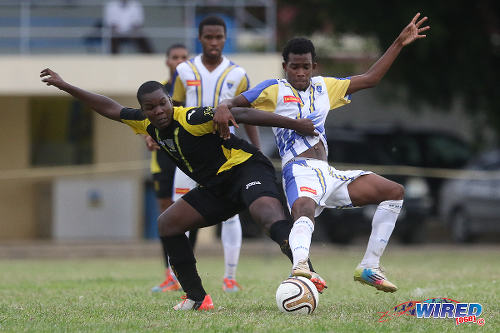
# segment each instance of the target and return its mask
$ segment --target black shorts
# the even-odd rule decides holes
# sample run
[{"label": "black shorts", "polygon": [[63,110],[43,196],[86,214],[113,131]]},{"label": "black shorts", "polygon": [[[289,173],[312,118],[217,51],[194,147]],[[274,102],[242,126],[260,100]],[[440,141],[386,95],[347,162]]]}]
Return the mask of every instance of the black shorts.
[{"label": "black shorts", "polygon": [[190,191],[181,198],[187,202],[201,214],[209,224],[216,224],[224,221],[250,206],[253,201],[261,197],[266,196],[273,197],[280,200],[281,196],[275,174],[275,170],[270,161],[263,155],[260,152],[255,154],[247,161],[235,167],[231,172],[230,176],[221,184],[216,187],[198,187]]},{"label": "black shorts", "polygon": [[159,199],[172,198],[173,194],[173,190],[174,176],[175,172],[173,172],[168,174],[164,173],[159,173],[153,174],[153,183],[156,196]]}]

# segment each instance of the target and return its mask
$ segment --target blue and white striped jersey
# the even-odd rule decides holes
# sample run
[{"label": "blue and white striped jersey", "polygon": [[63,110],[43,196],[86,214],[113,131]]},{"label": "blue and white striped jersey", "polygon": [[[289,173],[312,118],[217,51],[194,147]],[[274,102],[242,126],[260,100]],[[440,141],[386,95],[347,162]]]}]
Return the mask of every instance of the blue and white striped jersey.
[{"label": "blue and white striped jersey", "polygon": [[350,83],[350,78],[338,78],[317,76],[311,78],[310,86],[304,91],[298,91],[285,79],[273,79],[264,81],[242,94],[250,103],[254,107],[261,110],[272,112],[291,118],[310,118],[314,123],[319,136],[303,136],[290,129],[277,128],[273,127],[276,143],[284,166],[292,158],[300,154],[315,145],[321,140],[328,151],[325,129],[325,122],[328,111],[350,103],[350,95],[345,96]]}]

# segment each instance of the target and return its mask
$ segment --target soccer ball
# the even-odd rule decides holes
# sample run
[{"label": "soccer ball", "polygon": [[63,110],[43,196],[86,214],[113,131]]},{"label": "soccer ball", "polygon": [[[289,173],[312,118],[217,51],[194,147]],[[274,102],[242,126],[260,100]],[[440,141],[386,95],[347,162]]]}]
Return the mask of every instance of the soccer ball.
[{"label": "soccer ball", "polygon": [[311,314],[316,308],[318,304],[319,298],[318,292],[314,284],[308,279],[304,277],[291,277],[281,283],[276,292],[276,301],[279,310],[286,313],[301,314]]}]

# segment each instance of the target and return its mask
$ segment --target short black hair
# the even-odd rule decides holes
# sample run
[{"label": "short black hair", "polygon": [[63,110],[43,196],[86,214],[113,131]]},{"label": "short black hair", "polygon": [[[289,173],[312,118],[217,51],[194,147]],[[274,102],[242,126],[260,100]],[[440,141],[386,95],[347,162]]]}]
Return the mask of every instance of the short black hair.
[{"label": "short black hair", "polygon": [[168,57],[170,56],[170,52],[175,49],[181,49],[179,48],[186,49],[187,51],[187,47],[183,44],[179,43],[176,43],[167,48],[166,52],[166,56]]},{"label": "short black hair", "polygon": [[147,81],[140,86],[137,92],[137,99],[140,105],[142,105],[142,99],[143,95],[154,92],[155,91],[159,89],[163,89],[161,90],[170,98],[165,86],[159,82],[155,81]]},{"label": "short black hair", "polygon": [[312,61],[315,62],[316,60],[316,54],[314,46],[311,40],[306,38],[298,37],[292,39],[287,42],[282,52],[283,60],[286,64],[288,62],[290,53],[297,54],[304,54],[311,53]]},{"label": "short black hair", "polygon": [[221,26],[224,28],[224,32],[225,36],[227,33],[227,29],[225,21],[221,18],[217,16],[207,16],[200,22],[198,28],[199,36],[201,36],[202,35],[203,27],[207,25],[216,25]]}]

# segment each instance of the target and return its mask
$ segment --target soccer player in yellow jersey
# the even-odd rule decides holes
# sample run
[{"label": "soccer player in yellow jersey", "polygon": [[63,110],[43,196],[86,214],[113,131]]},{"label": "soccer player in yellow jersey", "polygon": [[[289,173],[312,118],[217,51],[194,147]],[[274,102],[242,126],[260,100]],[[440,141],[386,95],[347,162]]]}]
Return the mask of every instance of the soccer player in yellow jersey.
[{"label": "soccer player in yellow jersey", "polygon": [[350,208],[373,204],[379,205],[372,219],[372,229],[365,255],[353,274],[355,280],[372,286],[385,292],[394,292],[398,288],[386,278],[380,267],[379,262],[393,230],[403,203],[404,189],[401,185],[368,171],[356,170],[340,171],[327,164],[327,142],[324,124],[329,111],[351,102],[351,94],[357,91],[375,86],[386,73],[404,46],[427,36],[421,34],[430,28],[422,25],[428,17],[420,18],[419,12],[404,29],[380,59],[364,74],[343,78],[312,76],[316,66],[314,46],[311,41],[303,38],[296,38],[289,41],[283,51],[283,68],[286,74],[286,79],[264,81],[254,88],[220,104],[217,109],[214,121],[219,127],[222,136],[228,135],[227,123],[232,118],[228,110],[234,106],[250,106],[292,118],[308,118],[314,121],[319,136],[304,136],[292,130],[280,128],[273,128],[283,167],[282,177],[288,204],[295,222],[289,237],[289,242],[293,255],[292,275],[312,278],[307,263],[315,219],[325,207],[336,208]]},{"label": "soccer player in yellow jersey", "polygon": [[[110,98],[83,90],[66,82],[56,73],[49,69],[41,70],[42,82],[56,87],[85,103],[101,115],[129,126],[137,133],[151,136],[161,147],[184,173],[201,185],[192,190],[168,208],[158,219],[160,236],[165,238],[171,265],[186,295],[185,299],[174,307],[175,310],[209,310],[214,308],[211,298],[204,289],[196,268],[196,262],[192,248],[185,234],[185,231],[217,224],[247,208],[255,222],[261,224],[286,255],[291,259],[291,253],[283,250],[288,243],[288,238],[291,228],[291,223],[285,216],[280,200],[280,195],[272,164],[255,146],[233,135],[225,141],[218,134],[213,132],[213,119],[214,113],[212,107],[173,107],[169,96],[162,84],[155,81],[148,81],[138,89],[137,96],[141,109],[126,108]],[[308,136],[315,136],[314,124],[308,119],[292,119],[274,114],[253,109],[233,108],[232,112],[236,121],[253,125],[285,127]]]},{"label": "soccer player in yellow jersey", "polygon": [[[178,65],[175,72],[172,98],[175,105],[183,105],[187,107],[204,106],[216,107],[223,99],[231,98],[249,89],[249,80],[245,70],[225,57],[222,52],[225,44],[227,31],[225,21],[216,16],[207,16],[198,25],[199,38],[202,48],[202,53]],[[223,222],[221,229],[221,240],[223,245],[225,262],[225,270],[222,287],[224,291],[231,292],[237,291],[241,288],[236,281],[236,272],[242,240],[242,231],[239,216],[237,215]],[[179,197],[197,185],[177,168],[174,182],[175,196]],[[245,129],[250,141],[259,148],[259,139],[257,129],[253,126],[245,125]],[[190,233],[190,238],[196,231]]]},{"label": "soccer player in yellow jersey", "polygon": [[[165,211],[173,202],[173,191],[174,177],[176,168],[175,164],[171,161],[166,152],[159,150],[159,147],[149,135],[145,137],[147,147],[151,152],[151,160],[150,167],[153,178],[154,189],[157,199],[160,212]],[[181,44],[174,44],[167,49],[166,54],[166,65],[169,71],[169,79],[163,82],[167,91],[171,93],[173,85],[172,82],[177,65],[188,59],[188,52],[186,47]],[[166,245],[162,242],[163,255],[166,269],[165,272],[165,280],[160,284],[152,288],[152,292],[158,292],[175,291],[181,289],[180,285],[177,280],[170,267]]]}]

